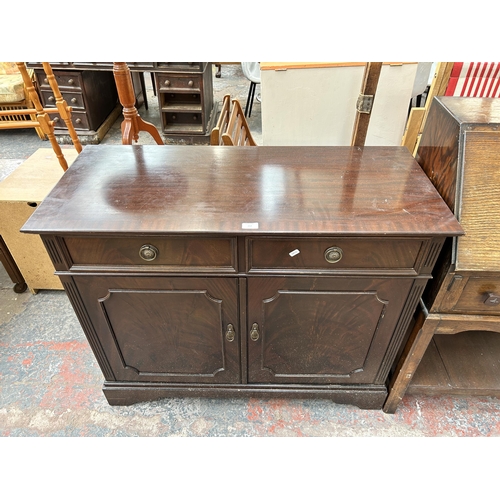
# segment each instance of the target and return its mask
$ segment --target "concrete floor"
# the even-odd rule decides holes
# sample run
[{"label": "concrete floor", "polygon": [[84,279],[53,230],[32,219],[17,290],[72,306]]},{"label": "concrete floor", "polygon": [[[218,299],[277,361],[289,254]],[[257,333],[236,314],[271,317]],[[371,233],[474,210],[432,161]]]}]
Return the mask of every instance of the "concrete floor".
[{"label": "concrete floor", "polygon": [[[101,392],[102,375],[94,359],[82,330],[64,292],[44,290],[35,295],[13,293],[11,280],[0,265],[0,436],[229,436],[233,437],[256,436],[385,437],[444,436],[500,436],[500,400],[486,397],[405,397],[395,415],[388,415],[381,411],[361,410],[352,406],[335,404],[327,400],[223,399],[175,398],[123,407],[110,407]],[[50,147],[50,143],[40,141],[34,130],[1,130],[0,135],[0,181],[40,147]],[[227,91],[245,105],[248,83],[237,66],[223,67],[222,79],[214,79],[214,93],[219,102]],[[158,107],[147,76],[150,110],[139,109],[142,118],[159,126]],[[261,145],[260,103],[256,102],[249,123],[256,140]],[[120,144],[120,117],[103,140],[101,144]],[[141,134],[139,144],[154,144],[149,136]]]}]

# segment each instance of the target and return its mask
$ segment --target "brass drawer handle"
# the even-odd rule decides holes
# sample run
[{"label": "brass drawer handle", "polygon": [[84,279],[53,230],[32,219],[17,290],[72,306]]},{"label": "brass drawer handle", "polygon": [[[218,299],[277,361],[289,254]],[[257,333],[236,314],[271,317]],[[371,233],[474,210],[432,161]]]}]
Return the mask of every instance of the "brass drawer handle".
[{"label": "brass drawer handle", "polygon": [[190,87],[193,87],[194,85],[194,83],[191,79],[188,83],[189,88]]},{"label": "brass drawer handle", "polygon": [[71,100],[72,103],[77,103],[77,98],[75,97],[74,96]]},{"label": "brass drawer handle", "polygon": [[68,81],[68,82],[71,86],[74,82],[74,80],[70,78]]},{"label": "brass drawer handle", "polygon": [[171,82],[169,80],[165,80],[164,83],[164,85],[168,87],[169,85],[170,87]]},{"label": "brass drawer handle", "polygon": [[49,101],[51,102],[55,100],[55,97],[53,96],[49,96],[48,98],[48,102]]},{"label": "brass drawer handle", "polygon": [[226,340],[229,342],[233,342],[235,338],[235,332],[234,327],[232,324],[228,324],[225,336],[226,336]]},{"label": "brass drawer handle", "polygon": [[158,250],[155,246],[151,245],[147,244],[149,245],[143,245],[140,249],[139,254],[142,259],[146,261],[152,261],[156,259],[158,255],[159,251]]},{"label": "brass drawer handle", "polygon": [[487,294],[487,297],[485,301],[484,302],[485,305],[492,306],[498,306],[500,303],[500,294],[492,293],[491,292]]},{"label": "brass drawer handle", "polygon": [[250,332],[250,337],[252,341],[257,341],[259,338],[259,327],[257,323],[253,323],[252,328]]},{"label": "brass drawer handle", "polygon": [[330,263],[334,263],[338,262],[342,259],[343,253],[341,248],[337,247],[331,247],[326,250],[325,251],[324,256],[326,261]]}]

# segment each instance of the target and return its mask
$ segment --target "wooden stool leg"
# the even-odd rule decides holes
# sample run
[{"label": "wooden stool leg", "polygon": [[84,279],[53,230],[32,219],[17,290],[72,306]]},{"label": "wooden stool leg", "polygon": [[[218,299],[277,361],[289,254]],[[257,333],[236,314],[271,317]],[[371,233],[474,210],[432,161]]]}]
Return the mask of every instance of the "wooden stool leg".
[{"label": "wooden stool leg", "polygon": [[395,412],[407,389],[416,370],[419,365],[436,330],[440,323],[440,319],[425,315],[424,311],[420,310],[417,317],[416,321],[400,360],[393,375],[389,385],[389,394],[384,404],[383,411],[386,413],[395,413]]},{"label": "wooden stool leg", "polygon": [[21,74],[30,98],[34,105],[37,112],[37,119],[43,132],[48,136],[49,140],[63,170],[67,171],[68,165],[60,147],[55,137],[53,124],[50,120],[48,113],[43,109],[32,81],[28,73],[24,62],[15,62]]}]

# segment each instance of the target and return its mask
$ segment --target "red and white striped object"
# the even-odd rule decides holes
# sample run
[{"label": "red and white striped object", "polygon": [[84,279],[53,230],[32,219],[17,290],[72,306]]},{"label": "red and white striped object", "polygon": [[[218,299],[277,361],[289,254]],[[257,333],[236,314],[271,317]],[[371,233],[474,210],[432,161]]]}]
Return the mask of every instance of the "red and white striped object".
[{"label": "red and white striped object", "polygon": [[478,97],[500,97],[500,63],[491,62],[485,63],[470,62],[472,63],[459,63],[455,62],[445,94],[447,96]]}]

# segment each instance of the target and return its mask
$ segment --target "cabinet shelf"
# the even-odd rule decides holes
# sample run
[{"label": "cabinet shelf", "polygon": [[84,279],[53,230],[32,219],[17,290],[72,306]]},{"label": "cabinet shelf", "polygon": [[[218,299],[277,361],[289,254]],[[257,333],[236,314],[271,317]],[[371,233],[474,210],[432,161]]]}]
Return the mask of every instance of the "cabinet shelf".
[{"label": "cabinet shelf", "polygon": [[175,133],[179,134],[183,133],[192,134],[200,134],[204,132],[203,127],[199,124],[192,124],[194,125],[186,124],[170,124],[170,123],[164,126],[164,131],[167,133]]},{"label": "cabinet shelf", "polygon": [[179,112],[181,113],[186,112],[201,113],[202,109],[201,104],[199,105],[188,103],[184,104],[180,103],[165,103],[161,108],[161,112]]},{"label": "cabinet shelf", "polygon": [[430,395],[449,395],[500,396],[500,333],[481,331],[474,332],[468,331],[452,335],[435,335],[432,340],[418,368],[408,389],[407,394]]}]

